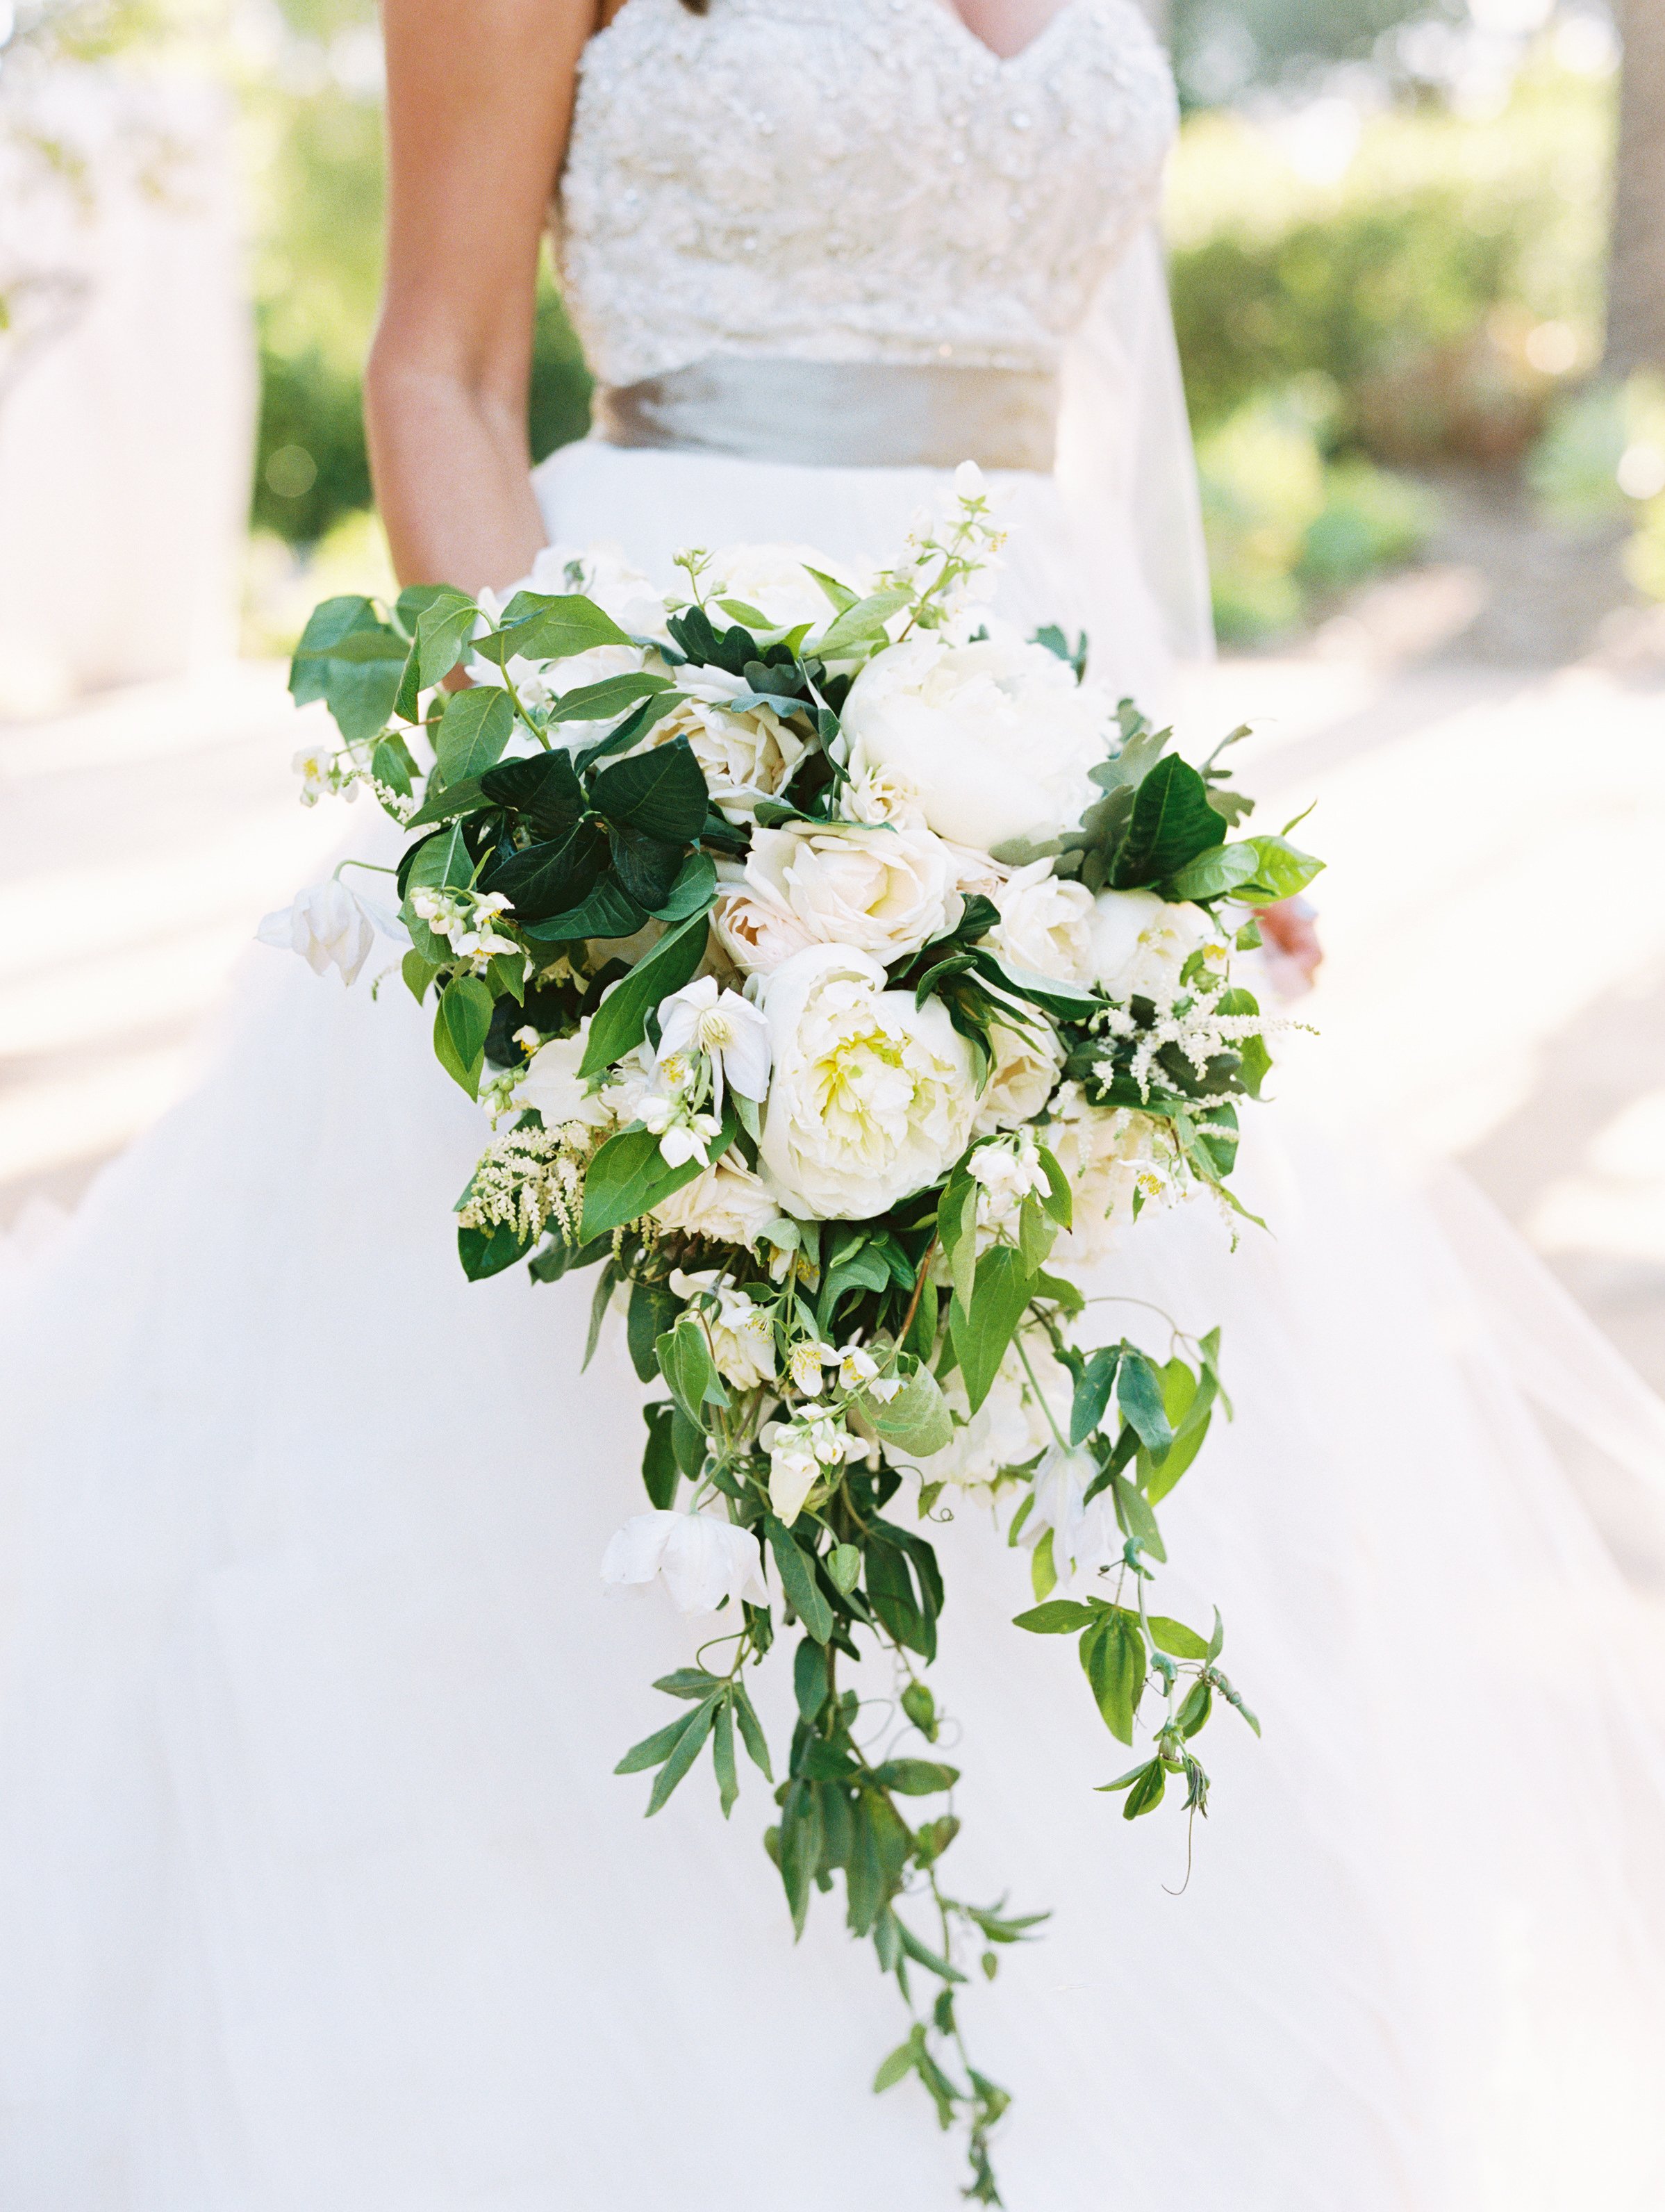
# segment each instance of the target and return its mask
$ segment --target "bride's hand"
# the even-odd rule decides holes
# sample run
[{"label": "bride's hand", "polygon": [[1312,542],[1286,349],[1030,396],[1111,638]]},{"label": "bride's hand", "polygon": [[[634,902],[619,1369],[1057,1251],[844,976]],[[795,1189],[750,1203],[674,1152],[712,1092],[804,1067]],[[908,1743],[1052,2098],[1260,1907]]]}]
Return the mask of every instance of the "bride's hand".
[{"label": "bride's hand", "polygon": [[1298,996],[1312,988],[1324,955],[1316,925],[1316,912],[1305,899],[1298,897],[1257,909],[1255,918],[1267,948],[1273,982],[1285,997]]}]

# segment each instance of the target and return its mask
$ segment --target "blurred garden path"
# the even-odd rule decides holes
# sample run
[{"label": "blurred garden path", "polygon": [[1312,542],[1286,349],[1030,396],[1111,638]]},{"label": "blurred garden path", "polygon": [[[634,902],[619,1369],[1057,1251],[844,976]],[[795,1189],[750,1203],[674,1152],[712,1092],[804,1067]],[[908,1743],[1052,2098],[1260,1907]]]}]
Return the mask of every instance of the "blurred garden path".
[{"label": "blurred garden path", "polygon": [[[1476,576],[1457,560],[1376,586],[1298,652],[1225,660],[1190,686],[1181,725],[1188,745],[1204,745],[1241,720],[1255,726],[1242,764],[1272,827],[1317,800],[1303,836],[1332,864],[1315,889],[1329,955],[1322,989],[1304,1005],[1323,1036],[1297,1046],[1285,1081],[1315,1104],[1465,1164],[1650,1379],[1665,1389],[1665,651],[1644,627],[1612,635],[1598,653],[1560,668],[1481,658],[1461,641],[1474,627]],[[117,695],[46,724],[0,726],[0,1222],[32,1234],[189,1083],[206,1021],[260,917],[310,876],[352,825],[342,808],[300,809],[288,766],[298,734],[276,664],[246,663],[200,682]]]}]

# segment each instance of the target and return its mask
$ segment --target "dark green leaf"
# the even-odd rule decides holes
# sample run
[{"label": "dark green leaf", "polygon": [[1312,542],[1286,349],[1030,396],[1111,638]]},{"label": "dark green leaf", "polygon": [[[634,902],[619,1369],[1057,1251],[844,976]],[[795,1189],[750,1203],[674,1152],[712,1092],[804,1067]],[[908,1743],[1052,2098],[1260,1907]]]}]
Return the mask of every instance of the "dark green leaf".
[{"label": "dark green leaf", "polygon": [[471,1096],[477,1095],[483,1063],[484,1043],[491,1022],[494,997],[483,978],[458,975],[447,984],[436,1006],[434,1049],[442,1066]]},{"label": "dark green leaf", "polygon": [[1087,1360],[1075,1388],[1072,1408],[1070,1441],[1073,1447],[1079,1446],[1099,1426],[1107,1408],[1121,1355],[1121,1345],[1097,1348]]},{"label": "dark green leaf", "polygon": [[627,1329],[627,1346],[639,1380],[650,1383],[660,1371],[655,1348],[658,1337],[673,1326],[682,1303],[665,1284],[635,1281],[631,1287]]},{"label": "dark green leaf", "polygon": [[679,1717],[635,1746],[615,1766],[614,1774],[622,1776],[645,1771],[659,1765],[670,1755],[687,1726],[686,1716]]},{"label": "dark green leaf", "polygon": [[702,911],[671,929],[608,995],[594,1014],[580,1071],[586,1076],[599,1073],[642,1042],[647,1013],[690,980],[704,954],[709,927]]},{"label": "dark green leaf", "polygon": [[1224,841],[1226,824],[1209,804],[1206,786],[1198,772],[1175,755],[1158,762],[1139,786],[1128,828],[1115,860],[1113,878],[1116,889],[1131,889],[1156,884],[1177,872],[1200,853]]},{"label": "dark green leaf", "polygon": [[539,838],[554,838],[573,829],[585,811],[585,798],[568,752],[559,749],[501,763],[488,770],[480,780],[484,798],[521,814]]},{"label": "dark green leaf", "polygon": [[669,902],[684,860],[684,848],[630,831],[613,830],[609,842],[614,873],[628,895],[648,912],[656,914]]},{"label": "dark green leaf", "polygon": [[602,1267],[592,1296],[581,1370],[587,1369],[599,1346],[601,1331],[610,1308],[611,1295],[619,1279],[619,1269],[616,1260],[610,1258]]},{"label": "dark green leaf", "polygon": [[714,1766],[720,1793],[720,1801],[724,1818],[727,1819],[739,1794],[735,1757],[733,1708],[730,1700],[726,1698],[716,1706],[714,1738]]},{"label": "dark green leaf", "polygon": [[489,1229],[464,1227],[458,1230],[459,1255],[465,1275],[471,1281],[483,1280],[502,1272],[528,1255],[535,1239],[522,1237],[510,1225],[499,1224]]},{"label": "dark green leaf", "polygon": [[545,923],[550,917],[568,911],[587,896],[597,884],[607,849],[605,834],[598,823],[582,819],[566,833],[515,852],[502,848],[482,878],[483,889],[508,898],[517,920]]},{"label": "dark green leaf", "polygon": [[1152,1362],[1133,1346],[1125,1345],[1116,1380],[1118,1402],[1122,1414],[1136,1431],[1144,1448],[1156,1459],[1168,1449],[1174,1437],[1168,1420],[1160,1379]]},{"label": "dark green leaf", "polygon": [[642,1464],[643,1483],[652,1505],[658,1510],[669,1510],[674,1504],[680,1473],[671,1442],[672,1408],[669,1405],[656,1402],[642,1408],[648,1431]]},{"label": "dark green leaf", "polygon": [[671,923],[681,921],[694,915],[708,912],[715,900],[717,887],[715,867],[708,854],[696,851],[686,855],[667,898],[652,909],[655,918]]},{"label": "dark green leaf", "polygon": [[647,1818],[659,1811],[696,1761],[712,1728],[716,1707],[714,1700],[708,1700],[696,1709],[684,1725],[681,1735],[661,1767],[653,1788],[647,1809]]},{"label": "dark green leaf", "polygon": [[523,936],[538,942],[561,942],[586,938],[605,939],[629,937],[640,929],[648,917],[629,896],[611,874],[604,877],[580,905],[522,928]]},{"label": "dark green leaf", "polygon": [[775,1559],[784,1596],[810,1636],[823,1645],[833,1633],[834,1616],[819,1588],[809,1558],[781,1521],[772,1513],[766,1517],[765,1531]]},{"label": "dark green leaf", "polygon": [[666,842],[684,844],[699,835],[706,817],[708,796],[705,778],[685,737],[678,736],[669,742],[609,765],[594,776],[591,787],[592,805],[611,821]]},{"label": "dark green leaf", "polygon": [[735,1712],[742,1740],[752,1760],[769,1781],[774,1780],[766,1740],[748,1693],[742,1684],[737,1680],[733,1692]]}]

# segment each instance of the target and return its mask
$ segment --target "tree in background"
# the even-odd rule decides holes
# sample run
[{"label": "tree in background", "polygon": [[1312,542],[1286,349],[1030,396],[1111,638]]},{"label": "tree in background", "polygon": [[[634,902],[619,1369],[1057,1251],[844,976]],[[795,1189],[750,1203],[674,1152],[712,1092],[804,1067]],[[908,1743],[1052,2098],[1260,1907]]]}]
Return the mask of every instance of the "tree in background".
[{"label": "tree in background", "polygon": [[1606,367],[1619,376],[1638,369],[1665,370],[1665,6],[1661,0],[1622,0],[1619,16],[1623,52],[1609,284]]}]

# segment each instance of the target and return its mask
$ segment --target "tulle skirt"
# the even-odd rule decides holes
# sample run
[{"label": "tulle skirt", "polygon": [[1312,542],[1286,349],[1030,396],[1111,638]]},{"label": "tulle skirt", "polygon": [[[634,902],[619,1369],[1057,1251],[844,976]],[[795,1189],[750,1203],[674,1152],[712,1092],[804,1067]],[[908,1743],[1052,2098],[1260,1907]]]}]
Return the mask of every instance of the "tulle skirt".
[{"label": "tulle skirt", "polygon": [[[0,1348],[6,1431],[0,1573],[0,2200],[10,2212],[770,2212],[951,2206],[958,2159],[913,2083],[872,2098],[872,2072],[906,2027],[898,1997],[818,1896],[799,1947],[759,1838],[775,1808],[754,1771],[726,1826],[702,1772],[653,1820],[614,1761],[666,1717],[648,1681],[690,1656],[694,1632],[658,1602],[608,1602],[596,1570],[611,1529],[640,1506],[641,1394],[613,1325],[580,1376],[592,1283],[464,1282],[447,1211],[483,1140],[480,1117],[432,1065],[424,1018],[394,981],[376,1003],[268,952],[252,956],[212,1078],[100,1180],[59,1242],[7,1291]],[[965,1828],[944,1865],[956,1895],[1054,1917],[961,2007],[977,2063],[1016,2095],[997,2153],[1012,2212],[1078,2212],[1124,2200],[1156,2212],[1641,2212],[1661,2203],[1665,1830],[1656,1627],[1591,1528],[1522,1381],[1581,1413],[1656,1516],[1656,1409],[1521,1251],[1461,1194],[1435,1212],[1276,1111],[1257,1115],[1245,1146],[1244,1198],[1276,1231],[1240,1238],[1200,1206],[1144,1223],[1092,1285],[1104,1333],[1166,1346],[1151,1302],[1194,1332],[1218,1322],[1235,1407],[1166,1509],[1165,1610],[1227,1624],[1224,1662],[1266,1727],[1260,1742],[1227,1711],[1197,1741],[1215,1785],[1191,1858],[1179,1815],[1127,1824],[1098,1785],[1132,1762],[1100,1724],[1069,1645],[1006,1626],[1029,1600],[1027,1561],[975,1508],[934,1530],[949,1589],[939,1683]],[[617,541],[656,570],[679,544],[775,538],[879,557],[941,481],[926,471],[796,471],[581,446],[540,472],[553,536]],[[1024,619],[1077,618],[1143,684],[1137,605],[1072,606],[1073,557],[1043,481],[1017,479],[1003,597]],[[779,1755],[790,1700],[777,1661],[759,1701]],[[887,1741],[890,1684],[869,1668],[864,1727]]]}]

